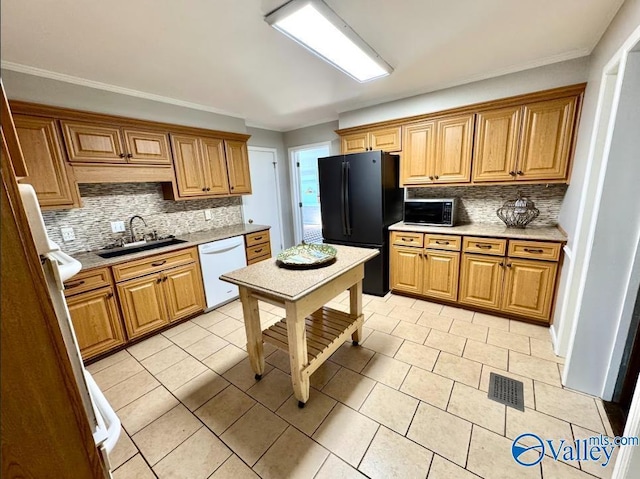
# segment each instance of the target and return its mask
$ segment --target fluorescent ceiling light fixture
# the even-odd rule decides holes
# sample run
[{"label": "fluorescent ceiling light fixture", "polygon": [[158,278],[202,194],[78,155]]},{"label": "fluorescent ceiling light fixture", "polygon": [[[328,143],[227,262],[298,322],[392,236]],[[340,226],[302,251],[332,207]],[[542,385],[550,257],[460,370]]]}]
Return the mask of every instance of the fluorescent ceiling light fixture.
[{"label": "fluorescent ceiling light fixture", "polygon": [[292,0],[266,16],[265,21],[335,67],[359,82],[365,82],[388,75],[393,71],[392,67],[387,63],[334,12],[322,0]]}]

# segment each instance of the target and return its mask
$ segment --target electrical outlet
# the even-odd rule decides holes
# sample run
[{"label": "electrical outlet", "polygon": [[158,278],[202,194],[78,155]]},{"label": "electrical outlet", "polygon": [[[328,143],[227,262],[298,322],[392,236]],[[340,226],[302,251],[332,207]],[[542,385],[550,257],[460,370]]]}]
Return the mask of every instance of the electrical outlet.
[{"label": "electrical outlet", "polygon": [[119,232],[124,232],[125,230],[125,226],[123,221],[114,221],[116,222],[111,222],[111,226],[112,232],[116,233]]},{"label": "electrical outlet", "polygon": [[210,209],[205,209],[204,212],[204,216],[206,221],[212,220],[212,213]]},{"label": "electrical outlet", "polygon": [[62,237],[65,242],[67,242],[75,240],[75,234],[73,228],[69,227],[62,227],[61,230]]}]

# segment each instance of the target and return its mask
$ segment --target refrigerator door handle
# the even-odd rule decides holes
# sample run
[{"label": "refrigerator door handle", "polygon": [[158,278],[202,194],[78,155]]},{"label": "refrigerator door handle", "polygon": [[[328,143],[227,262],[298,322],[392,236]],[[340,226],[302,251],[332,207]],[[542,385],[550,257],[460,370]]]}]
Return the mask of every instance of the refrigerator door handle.
[{"label": "refrigerator door handle", "polygon": [[349,236],[351,235],[350,206],[350,199],[349,195],[350,191],[349,184],[350,168],[350,164],[347,162],[345,162],[345,190],[344,188],[345,194],[345,208],[344,212],[346,227],[346,235]]},{"label": "refrigerator door handle", "polygon": [[347,236],[347,227],[345,211],[346,211],[346,183],[345,185],[346,174],[345,172],[347,163],[343,162],[341,165],[341,189],[340,187],[341,195],[341,215],[343,235]]}]

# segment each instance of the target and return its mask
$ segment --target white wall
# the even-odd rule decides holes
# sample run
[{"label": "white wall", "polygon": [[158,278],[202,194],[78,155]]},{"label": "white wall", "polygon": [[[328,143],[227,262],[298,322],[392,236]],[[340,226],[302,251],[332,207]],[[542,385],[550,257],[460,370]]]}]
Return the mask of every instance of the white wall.
[{"label": "white wall", "polygon": [[357,110],[342,113],[338,116],[340,129],[365,124],[423,114],[449,109],[481,102],[579,83],[586,82],[589,57],[584,57],[568,61],[562,62],[467,84]]},{"label": "white wall", "polygon": [[287,150],[293,147],[331,141],[331,154],[334,155],[340,154],[341,149],[340,140],[335,131],[338,127],[338,121],[333,121],[290,131],[284,133],[284,143]]},{"label": "white wall", "polygon": [[2,79],[8,98],[12,99],[101,113],[124,116],[139,119],[164,122],[224,131],[246,133],[246,128],[244,119],[184,107],[121,94],[3,69],[1,70]]},{"label": "white wall", "polygon": [[277,171],[280,190],[281,217],[283,222],[282,226],[283,232],[283,243],[285,248],[293,246],[294,242],[293,225],[289,163],[284,142],[284,133],[257,128],[247,127],[247,133],[252,135],[248,142],[248,146],[275,148],[277,151]]},{"label": "white wall", "polygon": [[[640,203],[637,189],[640,182],[640,137],[638,127],[640,123],[640,53],[630,53],[627,58],[620,97],[606,169],[591,252],[587,257],[586,281],[578,309],[577,325],[565,371],[565,380],[568,387],[610,399],[620,365],[620,356],[629,326],[630,314],[622,315],[624,302],[635,302],[638,284],[635,280],[630,283],[640,237]],[[622,344],[614,348],[618,332],[622,332]],[[608,389],[604,388],[607,377],[611,382]],[[617,361],[612,361],[614,352],[618,354]],[[636,264],[636,276],[640,266]]]}]

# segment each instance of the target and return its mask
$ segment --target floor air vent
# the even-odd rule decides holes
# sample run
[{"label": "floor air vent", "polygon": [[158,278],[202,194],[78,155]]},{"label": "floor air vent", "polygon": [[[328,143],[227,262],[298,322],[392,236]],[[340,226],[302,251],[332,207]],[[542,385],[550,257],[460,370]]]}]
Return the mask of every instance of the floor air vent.
[{"label": "floor air vent", "polygon": [[490,376],[488,398],[505,405],[519,410],[524,412],[524,401],[523,382],[496,374],[492,372]]}]

